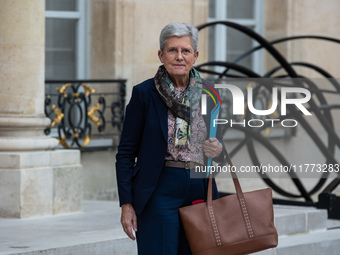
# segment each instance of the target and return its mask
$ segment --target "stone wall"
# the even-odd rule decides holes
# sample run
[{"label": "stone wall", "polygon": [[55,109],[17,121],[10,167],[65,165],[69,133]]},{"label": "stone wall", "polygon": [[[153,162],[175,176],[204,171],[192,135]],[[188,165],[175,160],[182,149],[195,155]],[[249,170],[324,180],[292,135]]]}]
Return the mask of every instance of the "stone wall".
[{"label": "stone wall", "polygon": [[[187,22],[195,25],[204,24],[207,20],[207,0],[176,0],[170,1],[148,0],[90,0],[91,20],[91,43],[90,78],[121,78],[128,79],[127,86],[127,100],[130,96],[132,86],[154,76],[160,64],[157,54],[159,47],[159,35],[163,27],[169,23],[174,22]],[[200,33],[200,37],[199,48],[200,54],[198,62],[202,62],[206,60],[207,56],[207,41],[205,32]]]},{"label": "stone wall", "polygon": [[[322,1],[312,0],[302,0],[298,1],[290,0],[276,0],[278,1],[265,0],[265,31],[264,36],[269,40],[277,39],[288,36],[313,35],[325,36],[339,38],[340,27],[338,25],[340,21],[340,17],[336,14],[340,8],[340,2],[336,0],[326,0]],[[282,54],[287,57],[289,62],[296,61],[300,61],[312,63],[325,69],[336,78],[340,78],[340,45],[330,42],[308,39],[310,40],[299,40],[286,43],[276,44]],[[312,70],[297,68],[298,72],[307,77],[321,77]],[[265,71],[277,64],[273,60],[267,57]]]},{"label": "stone wall", "polygon": [[84,197],[85,200],[117,200],[118,196],[116,186],[115,161],[116,150],[106,150],[104,151],[82,152],[81,155],[81,162],[83,166],[83,175]]}]

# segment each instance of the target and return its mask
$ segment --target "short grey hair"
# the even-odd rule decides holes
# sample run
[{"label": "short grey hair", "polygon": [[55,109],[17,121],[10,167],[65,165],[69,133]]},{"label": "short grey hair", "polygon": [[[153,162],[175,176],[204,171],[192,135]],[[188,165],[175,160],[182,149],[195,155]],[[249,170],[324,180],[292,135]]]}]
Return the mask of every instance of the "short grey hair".
[{"label": "short grey hair", "polygon": [[181,37],[185,36],[189,36],[191,40],[194,51],[197,51],[198,43],[198,32],[197,28],[187,23],[181,23],[175,22],[167,25],[162,29],[159,40],[160,42],[160,48],[163,52],[166,43],[168,39],[169,38],[173,36]]}]

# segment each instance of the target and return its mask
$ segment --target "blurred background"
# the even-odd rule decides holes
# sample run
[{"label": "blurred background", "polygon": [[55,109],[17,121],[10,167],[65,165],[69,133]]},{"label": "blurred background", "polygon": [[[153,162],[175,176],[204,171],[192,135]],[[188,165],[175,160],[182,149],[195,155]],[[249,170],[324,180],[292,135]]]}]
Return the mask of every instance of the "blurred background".
[{"label": "blurred background", "polygon": [[[224,142],[234,164],[238,169],[242,166],[293,166],[304,173],[250,174],[240,175],[240,182],[244,191],[269,187],[273,189],[275,221],[280,241],[279,248],[260,254],[339,254],[339,225],[340,213],[339,163],[340,159],[340,103],[340,15],[340,1],[335,0],[72,0],[0,0],[0,225],[4,226],[0,232],[0,250],[8,254],[49,249],[52,255],[56,246],[66,247],[71,254],[135,254],[135,245],[124,235],[119,222],[120,213],[116,184],[115,161],[126,105],[129,101],[133,86],[154,76],[160,64],[157,54],[159,47],[159,35],[163,27],[172,22],[187,22],[199,28],[199,58],[195,65],[202,77],[217,83],[231,83],[239,86],[247,99],[247,87],[254,90],[253,104],[256,109],[268,109],[273,105],[272,87],[300,86],[310,91],[311,99],[304,105],[312,115],[307,117],[295,106],[289,105],[287,115],[282,116],[279,97],[277,110],[268,116],[258,116],[250,112],[245,100],[245,116],[233,116],[232,111],[232,96],[227,90],[220,90],[223,104],[220,118],[241,122],[253,119],[269,124],[258,128],[239,125],[223,127]],[[216,181],[221,195],[235,193],[229,174],[219,174]],[[265,119],[295,119],[296,127],[283,127],[279,120],[273,127]],[[289,98],[296,99],[306,97],[301,93],[292,93]],[[314,166],[314,175],[306,175],[303,171]],[[27,218],[38,217],[28,221],[14,220],[5,218]],[[41,217],[62,214],[58,217]]]},{"label": "blurred background", "polygon": [[[124,79],[125,93],[119,90],[120,83],[103,82],[87,84],[101,93],[117,92],[116,96],[107,94],[105,100],[121,102],[116,106],[121,109],[129,98],[133,86],[154,75],[160,63],[157,56],[159,32],[169,22],[186,22],[199,26],[210,22],[225,21],[236,23],[252,30],[268,41],[290,37],[311,35],[338,38],[339,30],[337,12],[340,8],[340,1],[332,0],[321,1],[307,0],[298,1],[286,0],[179,0],[173,1],[133,0],[46,0],[45,23],[46,38],[45,73],[46,80],[99,80]],[[115,153],[120,130],[119,117],[115,124],[107,125],[101,136],[94,125],[91,135],[100,135],[80,149],[84,171],[84,199],[116,199],[114,172]],[[248,51],[260,44],[248,35],[229,26],[219,24],[199,30],[199,56],[197,66],[212,61],[217,61],[231,63]],[[287,63],[302,62],[321,67],[335,78],[340,76],[340,53],[338,43],[307,38],[303,40],[288,40],[274,45],[278,52],[286,59]],[[292,163],[296,164],[313,163],[324,163],[325,158],[304,129],[299,127],[284,134],[276,130],[276,134],[266,138]],[[281,65],[268,51],[262,49],[246,56],[237,63],[262,77],[269,71]],[[323,76],[312,68],[296,65],[293,70],[300,76],[317,79]],[[257,143],[255,148],[263,163],[279,164],[261,143]],[[282,175],[275,182],[285,190],[300,195],[298,190],[287,175]],[[231,151],[238,145],[243,135],[237,135],[237,131],[230,131],[226,137],[226,147]],[[253,165],[244,147],[234,155],[235,165]],[[243,183],[246,190],[264,186],[263,180],[256,175]],[[307,119],[326,143],[326,133],[316,119]],[[233,192],[233,188],[229,180],[223,179],[219,181],[220,191]],[[309,178],[303,182],[307,189],[311,190],[319,180]],[[46,93],[53,93],[60,84],[52,84],[46,83]],[[220,76],[201,72],[203,77],[213,80]],[[337,95],[325,95],[333,103],[338,100]],[[209,66],[208,70],[223,71],[221,66]],[[97,101],[98,93],[92,95],[92,101]],[[111,112],[106,111],[106,121],[110,119]],[[277,70],[276,75],[284,74],[286,70]],[[332,112],[337,125],[336,112]],[[125,94],[126,102],[120,99]],[[237,74],[231,69],[230,74]],[[240,139],[229,139],[236,136]],[[282,197],[277,192],[276,197]]]},{"label": "blurred background", "polygon": [[[223,83],[225,78],[306,77],[313,83],[312,97],[313,103],[305,104],[313,116],[289,116],[299,118],[297,127],[289,128],[277,127],[250,131],[225,128],[224,132],[225,144],[236,166],[266,164],[283,165],[320,164],[338,164],[340,143],[338,106],[340,86],[337,80],[340,76],[339,19],[340,2],[336,0],[298,0],[171,0],[34,0],[28,2],[1,0],[0,49],[2,53],[2,65],[8,67],[0,69],[0,79],[3,90],[0,105],[0,151],[43,151],[55,148],[63,164],[75,164],[78,170],[69,176],[62,174],[57,176],[78,184],[76,194],[79,209],[81,200],[117,200],[115,173],[115,158],[126,104],[129,100],[133,86],[154,76],[160,64],[157,54],[161,29],[170,22],[187,22],[199,27],[199,57],[196,66],[204,78]],[[317,206],[318,197],[331,182],[327,195],[340,193],[336,173],[328,176],[319,175],[300,180],[286,174],[271,179],[272,183],[255,173],[241,183],[246,191],[272,185],[275,198],[301,202],[305,205]],[[255,103],[257,107],[267,109],[271,104],[271,91],[262,87]],[[229,178],[220,178],[218,184],[221,193],[235,192]],[[232,103],[226,94],[225,101],[223,113],[229,115]],[[79,161],[66,160],[72,153],[79,156]],[[5,170],[13,165],[3,165],[3,176],[9,175]],[[28,166],[40,165],[32,158]],[[14,187],[5,181],[1,187]],[[279,109],[270,118],[278,118]],[[63,184],[63,192],[71,186]],[[14,193],[23,194],[18,187]],[[45,115],[50,119],[51,124],[45,119]],[[44,185],[44,177],[39,184]]]}]

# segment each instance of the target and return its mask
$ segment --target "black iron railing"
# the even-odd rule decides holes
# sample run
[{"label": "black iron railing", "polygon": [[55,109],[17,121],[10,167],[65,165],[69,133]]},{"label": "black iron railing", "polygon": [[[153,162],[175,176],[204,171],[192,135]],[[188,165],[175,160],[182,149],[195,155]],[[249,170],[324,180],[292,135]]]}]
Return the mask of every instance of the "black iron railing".
[{"label": "black iron railing", "polygon": [[[228,78],[254,79],[273,78],[278,79],[282,78],[291,79],[297,82],[293,85],[307,89],[312,93],[312,97],[309,101],[309,110],[315,116],[318,123],[324,130],[327,138],[323,139],[312,124],[308,122],[306,117],[297,111],[294,107],[290,106],[288,109],[290,116],[296,120],[309,137],[314,143],[314,149],[318,149],[318,155],[324,157],[324,165],[338,167],[340,163],[339,159],[336,155],[336,151],[340,149],[340,137],[336,130],[334,123],[334,111],[340,108],[339,104],[330,104],[325,94],[331,94],[334,96],[340,96],[340,84],[339,80],[334,78],[329,72],[321,67],[311,63],[301,62],[289,62],[275,47],[276,44],[298,40],[314,40],[325,41],[340,44],[340,39],[322,36],[310,35],[299,36],[283,38],[273,41],[269,41],[249,28],[229,21],[217,21],[204,24],[197,27],[199,31],[219,25],[234,29],[258,43],[258,46],[247,50],[237,58],[230,61],[223,62],[219,61],[211,61],[195,66],[200,73],[205,73],[217,79]],[[330,218],[340,219],[340,198],[331,193],[340,185],[340,173],[338,172],[331,177],[331,173],[327,171],[321,175],[315,186],[308,188],[305,184],[303,179],[290,172],[288,175],[295,186],[298,192],[294,192],[274,183],[269,177],[261,173],[260,176],[270,187],[279,194],[288,198],[287,200],[279,199],[273,200],[277,203],[286,204],[314,206],[328,209],[328,213]],[[283,152],[279,151],[265,134],[264,129],[255,130],[250,128],[238,126],[225,128],[225,133],[235,129],[244,133],[244,138],[240,140],[237,146],[229,151],[231,157],[235,156],[243,146],[247,148],[252,162],[254,166],[261,166],[262,162],[254,145],[255,141],[263,146],[272,154],[272,157],[279,161],[283,166],[291,166],[292,164]],[[240,64],[240,61],[259,50],[264,50],[277,62],[277,66],[263,74],[258,73]],[[297,72],[296,66],[312,70],[316,72],[327,81],[326,85],[331,89],[325,89],[323,84],[320,86],[310,79]],[[271,91],[271,85],[263,83],[255,88],[258,94],[262,91]],[[311,196],[317,194],[320,201],[314,201]],[[304,202],[293,200],[295,198],[303,198]],[[278,70],[285,74],[281,75],[277,74]],[[224,110],[228,114],[228,109],[222,109],[222,114]],[[228,103],[224,106],[231,106]],[[261,99],[264,97],[259,95]]]},{"label": "black iron railing", "polygon": [[45,129],[46,135],[50,135],[57,138],[63,148],[78,148],[82,150],[95,150],[113,148],[117,146],[119,140],[124,114],[126,80],[121,79],[117,80],[46,80],[45,83],[46,96],[45,101],[45,115],[51,119],[51,125]]}]

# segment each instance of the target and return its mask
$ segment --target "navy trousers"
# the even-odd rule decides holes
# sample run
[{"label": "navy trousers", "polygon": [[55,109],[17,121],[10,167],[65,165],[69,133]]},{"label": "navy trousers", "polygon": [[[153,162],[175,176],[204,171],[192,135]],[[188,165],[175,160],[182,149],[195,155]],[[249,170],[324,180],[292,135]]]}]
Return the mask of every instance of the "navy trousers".
[{"label": "navy trousers", "polygon": [[206,198],[203,179],[198,179],[190,178],[190,170],[179,168],[175,168],[165,167],[162,171],[157,185],[151,197],[143,211],[137,218],[138,231],[136,232],[138,251],[138,255],[191,255],[190,249],[186,239],[185,234],[178,215],[178,209],[183,206],[190,205],[195,200]]}]

